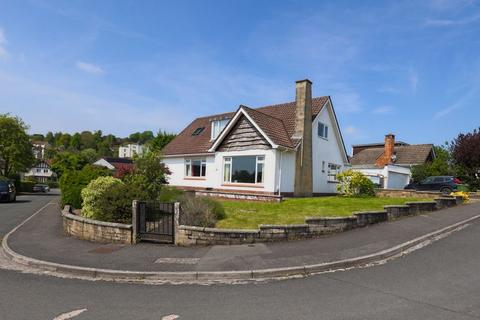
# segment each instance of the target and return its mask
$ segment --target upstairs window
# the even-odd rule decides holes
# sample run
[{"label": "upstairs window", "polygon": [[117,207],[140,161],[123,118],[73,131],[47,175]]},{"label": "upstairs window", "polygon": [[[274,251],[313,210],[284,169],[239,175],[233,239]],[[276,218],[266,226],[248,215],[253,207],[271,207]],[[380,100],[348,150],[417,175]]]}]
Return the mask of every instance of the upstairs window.
[{"label": "upstairs window", "polygon": [[328,126],[326,124],[319,122],[318,125],[318,136],[324,138],[324,139],[328,139]]},{"label": "upstairs window", "polygon": [[205,177],[206,173],[206,160],[204,159],[186,159],[185,162],[185,176],[188,177]]},{"label": "upstairs window", "polygon": [[195,130],[192,134],[192,136],[196,136],[200,134],[205,128],[206,127],[200,127],[196,129]]},{"label": "upstairs window", "polygon": [[212,121],[211,140],[215,140],[223,129],[225,128],[228,123],[230,119],[223,119],[221,120],[216,120]]}]

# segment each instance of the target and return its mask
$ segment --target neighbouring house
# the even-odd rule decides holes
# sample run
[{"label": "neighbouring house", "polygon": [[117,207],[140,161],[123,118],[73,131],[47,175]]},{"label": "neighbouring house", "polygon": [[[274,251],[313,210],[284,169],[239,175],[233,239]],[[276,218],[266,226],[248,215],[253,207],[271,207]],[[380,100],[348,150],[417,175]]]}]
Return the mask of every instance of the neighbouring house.
[{"label": "neighbouring house", "polygon": [[32,144],[32,149],[36,160],[41,160],[45,159],[45,150],[51,146],[47,143],[49,142],[39,141],[33,141]]},{"label": "neighbouring house", "polygon": [[104,167],[114,172],[113,176],[117,177],[121,175],[125,172],[131,171],[133,169],[134,165],[133,160],[128,158],[110,157],[103,157],[93,163],[93,165],[98,166]]},{"label": "neighbouring house", "polygon": [[308,80],[296,81],[296,98],[294,102],[272,105],[253,109],[242,105],[234,112],[225,113],[198,118],[192,122],[163,149],[164,161],[171,173],[168,178],[170,185],[189,190],[205,190],[232,193],[302,196],[336,193],[336,175],[349,163],[342,136],[330,96],[312,98],[312,82]]},{"label": "neighbouring house", "polygon": [[417,144],[411,145],[402,141],[396,142],[394,134],[386,134],[384,143],[362,144],[353,146],[352,156],[349,160],[353,170],[360,171],[366,175],[377,185],[382,188],[391,189],[402,189],[410,182],[411,174],[411,168],[416,165],[424,164],[431,161],[435,158],[435,154],[433,144]]},{"label": "neighbouring house", "polygon": [[38,160],[36,164],[26,173],[24,175],[25,178],[29,178],[33,179],[38,182],[44,182],[51,181],[56,179],[56,175],[51,169],[51,167],[49,163],[45,160]]},{"label": "neighbouring house", "polygon": [[122,158],[132,158],[136,155],[140,155],[144,153],[144,148],[142,145],[138,144],[127,144],[129,145],[121,146],[119,148],[119,157]]}]

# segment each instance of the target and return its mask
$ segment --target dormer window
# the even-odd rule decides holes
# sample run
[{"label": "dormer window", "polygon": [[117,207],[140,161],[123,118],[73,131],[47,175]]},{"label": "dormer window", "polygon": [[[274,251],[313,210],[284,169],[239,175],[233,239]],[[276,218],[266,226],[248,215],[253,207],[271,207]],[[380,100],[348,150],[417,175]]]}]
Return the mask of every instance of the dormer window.
[{"label": "dormer window", "polygon": [[211,122],[212,126],[211,135],[211,140],[215,140],[223,129],[225,128],[228,123],[230,119],[223,119],[221,120],[214,120]]}]

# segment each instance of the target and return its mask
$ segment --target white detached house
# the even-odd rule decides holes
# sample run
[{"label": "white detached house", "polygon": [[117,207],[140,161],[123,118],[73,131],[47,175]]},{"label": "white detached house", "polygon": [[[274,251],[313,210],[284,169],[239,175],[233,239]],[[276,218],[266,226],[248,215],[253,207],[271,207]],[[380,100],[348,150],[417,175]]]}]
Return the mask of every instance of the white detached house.
[{"label": "white detached house", "polygon": [[164,150],[164,162],[171,172],[168,178],[170,185],[189,190],[205,190],[232,193],[299,196],[306,196],[336,193],[336,175],[349,163],[338,123],[330,96],[312,98],[310,80],[296,81],[296,101],[253,109],[242,105],[234,112],[198,118],[188,125]]}]

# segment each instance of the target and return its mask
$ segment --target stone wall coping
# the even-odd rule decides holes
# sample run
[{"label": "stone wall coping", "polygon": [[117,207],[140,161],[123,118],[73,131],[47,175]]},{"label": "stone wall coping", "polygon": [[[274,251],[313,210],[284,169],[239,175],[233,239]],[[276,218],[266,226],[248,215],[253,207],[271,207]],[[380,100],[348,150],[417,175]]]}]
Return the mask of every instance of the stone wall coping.
[{"label": "stone wall coping", "polygon": [[409,208],[409,205],[385,205],[384,207],[385,209],[388,208]]},{"label": "stone wall coping", "polygon": [[306,217],[305,220],[306,222],[311,221],[325,221],[344,220],[356,220],[357,218],[353,216],[340,216],[336,217]]},{"label": "stone wall coping", "polygon": [[353,215],[359,215],[376,214],[385,214],[388,212],[384,210],[379,210],[377,211],[362,211],[354,212]]},{"label": "stone wall coping", "polygon": [[259,232],[259,230],[251,229],[229,229],[211,228],[204,228],[204,232],[223,233],[227,233],[246,234],[258,234]]},{"label": "stone wall coping", "polygon": [[306,228],[310,226],[307,224],[294,224],[280,225],[262,224],[258,227],[261,229],[287,229],[302,228]]},{"label": "stone wall coping", "polygon": [[436,202],[434,201],[416,201],[414,202],[406,202],[406,205],[424,204],[436,204]]},{"label": "stone wall coping", "polygon": [[440,192],[432,191],[419,191],[412,189],[380,189],[377,191],[382,192],[382,191],[393,192],[413,192],[421,194],[441,194]]},{"label": "stone wall coping", "polygon": [[201,232],[220,233],[235,233],[242,234],[240,233],[247,234],[245,233],[252,234],[256,234],[260,231],[257,229],[223,229],[217,228],[201,227],[195,226],[181,225],[177,228],[181,230],[197,231]]},{"label": "stone wall coping", "polygon": [[94,225],[98,225],[108,227],[124,229],[132,229],[132,225],[130,224],[113,223],[109,222],[100,221],[87,218],[75,215],[69,212],[64,208],[64,210],[62,210],[62,216],[68,219],[75,220],[81,222],[90,224]]}]

